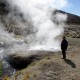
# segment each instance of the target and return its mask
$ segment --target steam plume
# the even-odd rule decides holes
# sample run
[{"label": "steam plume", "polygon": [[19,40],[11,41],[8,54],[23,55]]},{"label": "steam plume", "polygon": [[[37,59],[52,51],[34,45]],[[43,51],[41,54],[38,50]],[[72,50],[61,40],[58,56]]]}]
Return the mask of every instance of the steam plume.
[{"label": "steam plume", "polygon": [[[12,42],[10,43],[11,45],[14,41],[15,43],[13,46],[12,44],[12,50],[10,46],[10,48],[12,51],[25,50],[26,50],[26,48],[29,50],[46,50],[50,51],[51,50],[53,51],[60,50],[60,40],[57,38],[63,33],[64,29],[64,21],[66,20],[67,16],[68,15],[60,14],[53,15],[54,10],[55,12],[55,8],[56,8],[60,9],[65,7],[67,4],[68,3],[67,0],[5,0],[9,3],[11,10],[10,8],[10,13],[8,14],[6,18],[6,22],[7,22],[11,19],[15,21],[16,23],[15,27],[17,27],[21,29],[25,30],[25,29],[29,30],[29,33],[27,33],[24,31],[23,32],[25,36],[23,40],[22,38],[23,42],[22,40],[21,42],[24,44],[17,44],[17,43],[21,41],[20,40],[18,40],[14,38],[12,37],[14,36],[10,36],[10,34],[8,34],[10,37]],[[23,16],[21,17],[19,17],[20,12]],[[59,23],[60,24],[55,23],[54,20],[55,18],[55,21]],[[23,20],[26,20],[24,21],[22,21],[22,20],[23,17]],[[27,43],[24,42],[26,41]],[[59,5],[60,3],[60,7]],[[53,21],[52,19],[53,17]],[[18,15],[15,15],[16,14]]]}]

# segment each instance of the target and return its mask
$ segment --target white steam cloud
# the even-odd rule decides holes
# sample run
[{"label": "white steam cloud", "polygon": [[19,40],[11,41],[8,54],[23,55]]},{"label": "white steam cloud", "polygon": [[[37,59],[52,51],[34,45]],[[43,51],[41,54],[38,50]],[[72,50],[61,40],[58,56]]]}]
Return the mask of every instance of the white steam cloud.
[{"label": "white steam cloud", "polygon": [[[13,48],[9,48],[13,51],[24,50],[26,50],[26,48],[29,50],[50,50],[48,51],[52,50],[53,51],[60,50],[60,42],[58,38],[59,36],[63,34],[64,28],[64,21],[66,21],[67,15],[61,14],[60,13],[52,16],[52,14],[56,8],[59,9],[63,8],[67,6],[68,2],[67,0],[7,0],[7,1],[9,4],[11,8],[12,9],[6,18],[7,18],[7,22],[8,20],[8,18],[12,16],[12,20],[13,18],[16,22],[18,27],[24,29],[25,29],[25,28],[30,30],[31,33],[25,35],[25,37],[22,42],[26,42],[25,41],[28,43],[24,43],[20,45],[21,44],[17,44],[19,41],[20,43],[20,41],[14,38],[13,38],[12,34],[10,38],[12,38],[12,43],[15,42],[17,42],[11,47]],[[25,25],[22,21],[21,23],[21,19],[17,18],[17,15],[16,17],[12,14],[14,14],[14,11],[11,11],[15,9],[15,8],[17,8],[17,12],[19,13],[19,12],[23,14],[23,17],[25,21]],[[55,21],[59,23],[59,24],[56,23],[51,20],[53,17],[53,21],[55,18]],[[9,32],[8,35],[10,36]]]}]

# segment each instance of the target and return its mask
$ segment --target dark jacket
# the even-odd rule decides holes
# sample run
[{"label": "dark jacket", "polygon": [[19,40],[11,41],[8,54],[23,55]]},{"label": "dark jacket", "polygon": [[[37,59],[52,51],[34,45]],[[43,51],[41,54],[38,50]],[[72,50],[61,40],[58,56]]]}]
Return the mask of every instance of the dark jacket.
[{"label": "dark jacket", "polygon": [[61,49],[66,50],[68,46],[68,42],[66,40],[62,40],[61,45]]}]

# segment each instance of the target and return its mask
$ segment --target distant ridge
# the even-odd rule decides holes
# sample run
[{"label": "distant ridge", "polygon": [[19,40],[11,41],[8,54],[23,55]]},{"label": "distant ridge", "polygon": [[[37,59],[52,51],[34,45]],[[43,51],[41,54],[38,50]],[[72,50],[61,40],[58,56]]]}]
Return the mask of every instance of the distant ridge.
[{"label": "distant ridge", "polygon": [[60,10],[56,10],[55,9],[54,14],[60,13],[65,14],[67,14],[67,22],[65,23],[70,24],[80,24],[80,16],[78,16],[74,14],[68,13]]}]

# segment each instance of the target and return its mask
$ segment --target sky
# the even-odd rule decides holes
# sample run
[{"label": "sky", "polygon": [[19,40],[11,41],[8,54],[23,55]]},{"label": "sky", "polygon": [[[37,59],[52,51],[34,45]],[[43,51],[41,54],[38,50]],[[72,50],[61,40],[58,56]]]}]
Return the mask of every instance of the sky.
[{"label": "sky", "polygon": [[80,16],[80,0],[68,0],[68,3],[66,8],[62,9],[63,10],[69,13],[70,13]]}]

